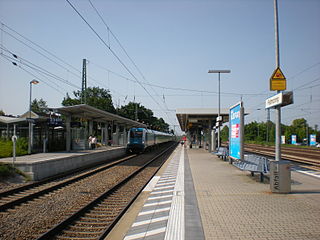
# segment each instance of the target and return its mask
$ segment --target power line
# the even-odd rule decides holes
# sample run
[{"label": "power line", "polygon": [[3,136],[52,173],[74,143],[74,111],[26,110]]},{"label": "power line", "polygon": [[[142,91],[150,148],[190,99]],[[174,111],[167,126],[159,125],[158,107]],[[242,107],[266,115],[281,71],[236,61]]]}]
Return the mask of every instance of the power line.
[{"label": "power line", "polygon": [[[37,79],[41,80],[41,82],[43,82],[50,87],[63,95],[65,94],[62,92],[57,88],[51,85],[45,80],[44,80],[38,76],[37,76],[24,68],[22,66],[18,65],[15,65],[18,67],[29,74],[30,75]],[[0,54],[0,56],[7,60],[9,62],[13,63],[10,58],[3,54]]]},{"label": "power line", "polygon": [[[140,69],[134,61],[129,55],[128,53],[119,40],[111,30],[109,26],[106,23],[101,15],[97,9],[90,0],[88,0],[90,4],[97,14],[102,21],[106,27],[109,35],[109,31],[111,34],[124,52],[125,54],[137,70],[145,81],[146,81],[151,88],[153,92],[154,92],[156,96],[160,98],[160,97],[159,93],[155,91],[150,83],[149,83]],[[168,107],[165,101],[163,102],[165,109],[169,110],[168,109]],[[169,119],[169,117],[168,114],[165,111],[165,113]],[[109,43],[109,49],[110,47],[110,41]]]},{"label": "power line", "polygon": [[39,66],[19,56],[18,56],[11,51],[5,48],[0,45],[0,48],[7,52],[9,52],[13,57],[2,54],[0,55],[3,55],[10,59],[12,62],[16,62],[18,59],[20,62],[20,63],[36,71],[41,72],[46,75],[70,86],[80,89],[79,87],[60,77],[54,74]]},{"label": "power line", "polygon": [[109,50],[113,55],[119,62],[127,71],[135,80],[147,93],[156,104],[161,108],[161,106],[156,100],[150,93],[137,78],[126,65],[120,58],[102,38],[88,22],[74,6],[69,0],[66,0],[73,9],[81,18],[94,33],[100,40]]},{"label": "power line", "polygon": [[[139,72],[143,79],[149,83],[146,79],[144,75],[140,69],[137,65],[129,55],[128,53],[119,40],[111,30],[109,26],[106,23],[101,15],[91,1],[92,0],[88,0],[90,4],[97,14],[102,21],[103,23],[106,27],[108,32],[108,37],[110,32],[121,48],[124,52],[125,54],[137,70]],[[151,85],[150,85],[152,90],[155,94],[156,96],[160,98],[160,95],[155,91]],[[164,106],[167,110],[168,109],[167,105],[164,100]],[[109,43],[109,49],[111,48],[110,45],[110,40]],[[168,119],[169,117],[166,112],[164,113],[167,115]]]},{"label": "power line", "polygon": [[[50,61],[54,63],[68,72],[72,74],[78,78],[81,79],[81,75],[80,74],[82,72],[56,55],[52,53],[43,47],[23,35],[12,28],[5,24],[0,21],[0,23],[8,29],[22,38],[28,42],[29,42],[51,56],[60,61],[64,64],[68,66],[72,69],[76,71],[78,74],[75,73],[66,67],[54,60],[44,54],[20,39],[19,39],[10,33],[4,30],[2,31],[4,32],[11,37],[17,41],[31,49]],[[99,84],[101,84],[94,78],[90,76],[88,76],[88,78]],[[107,87],[109,90],[114,92],[120,95],[122,95],[122,94],[114,90]]]}]

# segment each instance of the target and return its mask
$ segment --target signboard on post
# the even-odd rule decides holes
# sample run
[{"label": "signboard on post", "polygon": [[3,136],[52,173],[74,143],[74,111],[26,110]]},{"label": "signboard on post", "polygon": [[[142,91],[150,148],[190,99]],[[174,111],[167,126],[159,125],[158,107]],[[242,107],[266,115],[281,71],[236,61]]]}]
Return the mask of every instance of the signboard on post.
[{"label": "signboard on post", "polygon": [[291,144],[295,144],[294,145],[297,143],[296,139],[297,141],[297,136],[295,135],[291,135]]},{"label": "signboard on post", "polygon": [[244,125],[243,127],[244,119],[244,111],[242,106],[242,102],[240,102],[230,108],[229,115],[229,120],[230,118],[229,125],[229,156],[234,159],[243,159],[243,151]]},{"label": "signboard on post", "polygon": [[275,107],[280,105],[282,107],[289,105],[293,103],[293,92],[291,91],[286,91],[277,94],[271,97],[266,100],[266,109]]},{"label": "signboard on post", "polygon": [[310,134],[310,146],[315,146],[316,144],[316,134]]},{"label": "signboard on post", "polygon": [[281,137],[281,144],[285,144],[286,143],[285,138],[285,136],[283,134]]},{"label": "signboard on post", "polygon": [[273,91],[281,91],[286,90],[286,79],[280,68],[278,67],[273,73],[270,79],[270,90]]}]

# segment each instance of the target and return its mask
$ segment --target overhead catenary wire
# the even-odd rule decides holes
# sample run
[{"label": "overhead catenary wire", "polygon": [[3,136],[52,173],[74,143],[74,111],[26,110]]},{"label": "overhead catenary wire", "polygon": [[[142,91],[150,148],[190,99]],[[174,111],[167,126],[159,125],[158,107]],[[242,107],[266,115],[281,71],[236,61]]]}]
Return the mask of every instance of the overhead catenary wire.
[{"label": "overhead catenary wire", "polygon": [[158,102],[150,93],[144,86],[137,78],[129,68],[121,59],[113,50],[104,40],[97,32],[82,15],[69,0],[66,0],[68,3],[72,8],[80,17],[87,25],[100,40],[109,50],[112,54],[118,61],[126,70],[134,79],[147,93],[154,102],[161,108],[162,108],[160,104]]},{"label": "overhead catenary wire", "polygon": [[[55,87],[47,82],[47,81],[40,77],[32,73],[23,67],[19,64],[14,65],[18,67],[19,67],[19,68],[33,77],[40,80],[40,81],[45,83],[48,86],[58,92],[62,94],[63,95],[65,95],[60,89]],[[3,54],[0,54],[0,56],[8,61],[8,62],[13,63],[11,58],[10,58]]]},{"label": "overhead catenary wire", "polygon": [[32,69],[40,72],[48,76],[57,80],[70,86],[75,88],[80,89],[79,87],[71,83],[67,80],[56,75],[37,65],[19,56],[7,49],[1,46],[0,47],[1,49],[11,54],[13,57],[2,54],[0,55],[3,55],[10,59],[10,60],[14,62],[19,61],[19,63],[24,65]]},{"label": "overhead catenary wire", "polygon": [[[23,35],[12,28],[5,24],[0,21],[1,24],[14,33],[26,41],[34,45],[34,47],[31,46],[27,43],[23,41],[7,31],[4,30],[5,33],[11,37],[25,46],[26,46],[40,55],[58,66],[80,79],[81,77],[81,71],[64,60],[38,44],[32,40]],[[107,89],[119,95],[125,96],[124,95],[116,91],[115,90],[105,86]],[[96,83],[101,84],[101,82],[100,82],[91,76],[88,76],[89,79]],[[66,66],[63,65],[59,63],[51,58],[52,57],[54,58],[66,65]],[[50,56],[52,56],[50,57],[48,56],[41,52],[42,51]],[[37,50],[35,46],[41,50],[41,51]],[[68,66],[69,68],[65,67]],[[75,72],[72,71],[74,70]]]},{"label": "overhead catenary wire", "polygon": [[[159,93],[154,90],[152,86],[147,80],[142,72],[135,62],[129,55],[125,48],[123,46],[120,41],[112,31],[103,18],[97,9],[93,4],[91,0],[88,0],[90,4],[95,11],[107,29],[108,33],[108,38],[110,32],[111,34],[119,45],[122,50],[123,50],[125,54],[133,65],[137,70],[144,80],[145,81],[148,83],[152,90],[155,94],[155,96],[160,97]],[[165,109],[168,109],[167,104],[164,102],[163,102]],[[170,118],[166,112],[165,113],[169,119]],[[109,43],[109,48],[111,48],[110,44],[110,40]]]}]

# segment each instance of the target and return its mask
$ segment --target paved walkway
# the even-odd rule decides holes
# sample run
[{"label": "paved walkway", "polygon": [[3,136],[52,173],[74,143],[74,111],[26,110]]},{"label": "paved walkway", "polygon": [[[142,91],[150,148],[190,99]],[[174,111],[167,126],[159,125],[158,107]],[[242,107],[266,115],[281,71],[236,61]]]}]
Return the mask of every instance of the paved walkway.
[{"label": "paved walkway", "polygon": [[291,239],[307,239],[320,240],[320,179],[294,172],[292,172],[292,194],[271,194],[269,184],[265,183],[259,183],[257,179],[251,179],[249,172],[243,172],[218,158],[200,149],[188,149],[188,154],[199,206],[206,239]]},{"label": "paved walkway", "polygon": [[292,177],[292,192],[288,194],[271,194],[269,182],[260,183],[259,176],[251,177],[250,172],[244,172],[202,149],[185,149],[179,146],[172,155],[168,164],[160,172],[146,188],[141,197],[129,210],[130,217],[125,216],[115,231],[106,239],[145,240],[200,240],[204,239],[213,240],[230,240],[239,239],[244,240],[259,239],[278,240],[307,239],[320,240],[320,178],[303,174],[294,169],[291,173]]}]

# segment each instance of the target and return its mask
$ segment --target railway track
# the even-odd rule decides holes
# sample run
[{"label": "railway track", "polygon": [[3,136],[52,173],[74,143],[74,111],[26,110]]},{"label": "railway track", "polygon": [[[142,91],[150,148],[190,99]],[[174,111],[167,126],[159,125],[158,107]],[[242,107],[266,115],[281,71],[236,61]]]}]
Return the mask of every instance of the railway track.
[{"label": "railway track", "polygon": [[[161,161],[160,167],[164,161],[160,158],[166,157],[171,153],[170,149],[166,149],[143,165],[119,182],[113,187],[105,192],[68,218],[63,221],[38,238],[38,240],[53,239],[69,239],[77,237],[88,239],[103,239],[110,232],[112,228],[133,202],[146,184],[156,172],[154,168],[152,171],[152,175],[146,173],[146,171],[150,171],[149,166],[156,161]],[[145,179],[148,174],[149,178]]]},{"label": "railway track", "polygon": [[[308,164],[317,168],[318,170],[320,167],[320,150],[316,149],[303,148],[285,147],[281,147],[282,158],[288,160],[306,164]],[[245,144],[244,149],[247,152],[255,153],[267,156],[272,157],[274,158],[275,154],[275,150],[274,147],[264,146],[253,144]]]},{"label": "railway track", "polygon": [[[153,152],[140,155],[130,159],[113,167],[84,178],[82,180],[71,183],[57,189],[27,202],[17,207],[8,208],[6,211],[0,211],[0,239],[12,239],[12,235],[17,239],[66,239],[75,238],[96,239],[107,234],[116,222],[130,205],[149,180],[155,173],[163,162],[166,157],[173,151],[175,144],[170,150],[162,153],[162,157],[156,159]],[[153,157],[153,161],[149,160]]]},{"label": "railway track", "polygon": [[70,177],[70,174],[65,174],[61,175],[51,178],[29,184],[16,188],[8,190],[9,191],[0,192],[0,211],[4,211],[10,208],[16,207],[16,206],[42,196],[63,187],[81,180],[99,172],[103,171],[116,165],[128,160],[132,158],[137,155],[132,155],[121,159],[104,165],[94,169]]}]

